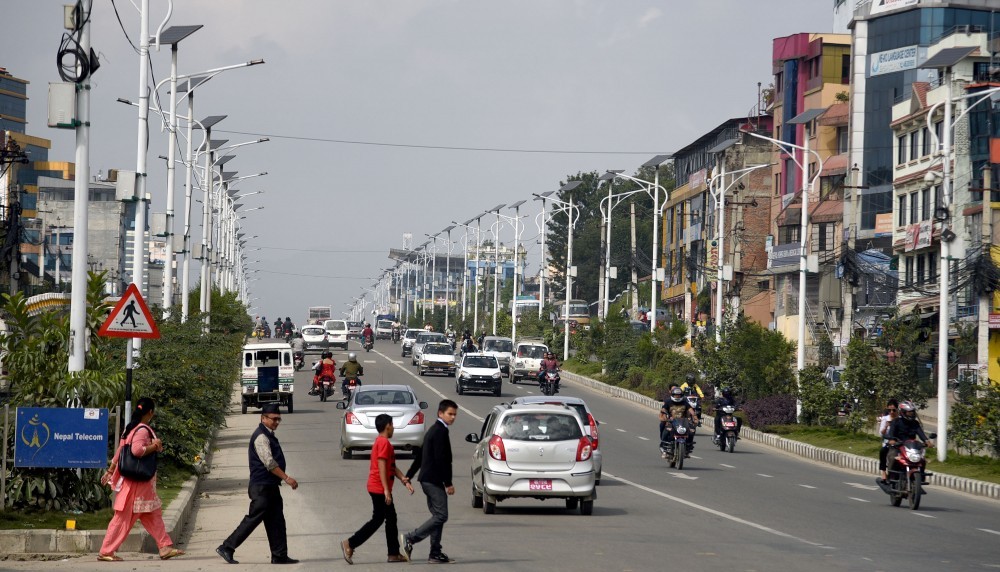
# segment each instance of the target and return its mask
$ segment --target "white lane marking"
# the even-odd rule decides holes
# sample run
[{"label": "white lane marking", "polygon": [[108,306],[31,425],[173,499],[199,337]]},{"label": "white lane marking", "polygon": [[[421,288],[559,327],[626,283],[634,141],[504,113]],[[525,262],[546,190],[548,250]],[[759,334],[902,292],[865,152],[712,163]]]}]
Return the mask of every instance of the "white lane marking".
[{"label": "white lane marking", "polygon": [[923,517],[926,518],[937,518],[933,516],[917,512],[912,512],[911,510],[911,513],[917,516]]},{"label": "white lane marking", "polygon": [[996,531],[994,530],[982,528],[978,528],[977,530],[996,535],[1000,535],[1000,531]]},{"label": "white lane marking", "polygon": [[620,428],[616,428],[616,431],[624,433],[627,432],[625,429]]},{"label": "white lane marking", "polygon": [[735,467],[731,465],[725,464],[721,464],[720,462],[720,466],[727,467],[725,468],[735,469]]},{"label": "white lane marking", "polygon": [[[418,376],[413,373],[398,362],[394,362],[389,358],[380,352],[376,351],[376,353],[394,364],[398,368],[411,377],[419,382],[431,391],[443,399],[452,399],[447,396]],[[463,413],[481,422],[485,419],[468,410],[464,410]]]},{"label": "white lane marking", "polygon": [[855,497],[847,497],[851,500],[854,500],[860,502],[868,503],[871,501]]},{"label": "white lane marking", "polygon": [[700,477],[692,476],[679,472],[668,472],[671,476],[685,480],[696,480]]},{"label": "white lane marking", "polygon": [[637,438],[638,438],[645,441],[649,441],[650,439],[646,437],[642,436],[637,436]]},{"label": "white lane marking", "polygon": [[690,458],[700,460],[702,460],[702,458],[698,456],[692,455],[690,455]]},{"label": "white lane marking", "polygon": [[740,524],[777,536],[792,540],[812,546],[820,547],[825,546],[821,543],[813,542],[772,528],[764,525],[743,519],[724,512],[713,509],[639,484],[624,478],[620,477],[604,472],[603,477],[611,478],[630,486],[675,502],[713,515]]},{"label": "white lane marking", "polygon": [[867,490],[877,490],[880,488],[876,485],[867,485],[859,483],[849,482],[843,482],[847,485],[855,488]]},{"label": "white lane marking", "polygon": [[378,363],[375,361],[377,360],[364,360],[363,363],[370,364]]},{"label": "white lane marking", "polygon": [[773,478],[773,476],[771,475],[759,473],[756,475],[766,478]]},{"label": "white lane marking", "polygon": [[809,485],[801,484],[798,485],[798,486],[809,489],[816,489],[817,487]]}]

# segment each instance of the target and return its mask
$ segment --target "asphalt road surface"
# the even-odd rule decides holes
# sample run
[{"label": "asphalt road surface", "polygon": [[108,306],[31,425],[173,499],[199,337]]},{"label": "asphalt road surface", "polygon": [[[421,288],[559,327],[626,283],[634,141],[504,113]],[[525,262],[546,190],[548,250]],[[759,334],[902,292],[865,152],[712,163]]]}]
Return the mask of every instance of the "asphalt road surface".
[{"label": "asphalt road surface", "polygon": [[[1000,503],[930,487],[919,511],[892,507],[869,475],[828,467],[741,440],[731,455],[711,446],[709,418],[700,433],[697,447],[681,472],[670,469],[658,454],[656,412],[565,382],[561,394],[585,398],[599,421],[604,473],[592,517],[566,510],[563,501],[510,500],[500,503],[494,516],[472,508],[469,474],[472,446],[463,440],[467,433],[480,432],[482,419],[492,405],[539,391],[534,384],[504,385],[502,396],[456,394],[453,377],[417,376],[409,358],[400,358],[400,346],[381,340],[373,352],[356,351],[365,368],[364,384],[409,384],[430,407],[425,413],[431,424],[439,400],[449,397],[461,406],[451,433],[456,493],[450,500],[450,519],[444,529],[443,548],[460,566],[484,571],[591,570],[629,571],[680,570],[790,571],[815,570],[987,570],[1000,568]],[[307,371],[296,375],[295,414],[284,413],[278,432],[288,463],[288,472],[301,483],[297,492],[283,486],[291,556],[302,560],[290,569],[323,570],[346,567],[338,544],[366,521],[371,509],[366,487],[368,456],[340,459],[338,444],[342,411],[307,394],[312,375]],[[190,554],[164,563],[153,555],[121,554],[150,570],[256,569],[270,564],[263,526],[236,553],[240,566],[226,566],[213,551],[246,512],[247,442],[260,417],[254,412],[242,416],[234,406],[226,428],[220,432],[211,475],[205,481],[183,545]],[[355,552],[353,570],[377,570],[408,565],[386,563],[385,535],[380,532]],[[0,569],[131,569],[130,563],[100,564],[90,555],[58,562],[0,563]],[[412,497],[399,486],[395,495],[401,531],[414,528],[428,517],[420,487]],[[416,545],[411,566],[426,566],[427,542]],[[402,469],[409,467],[409,454],[398,455]],[[334,353],[339,364],[347,352]]]}]

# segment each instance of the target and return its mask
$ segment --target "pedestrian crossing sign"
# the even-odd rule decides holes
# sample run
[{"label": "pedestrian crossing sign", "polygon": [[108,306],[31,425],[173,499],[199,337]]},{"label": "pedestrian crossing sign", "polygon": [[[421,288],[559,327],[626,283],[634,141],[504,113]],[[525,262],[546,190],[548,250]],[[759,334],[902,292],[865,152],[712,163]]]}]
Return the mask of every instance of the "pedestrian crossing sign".
[{"label": "pedestrian crossing sign", "polygon": [[125,292],[99,330],[98,335],[106,337],[141,338],[152,339],[160,338],[160,333],[142,296],[135,284],[129,284]]}]

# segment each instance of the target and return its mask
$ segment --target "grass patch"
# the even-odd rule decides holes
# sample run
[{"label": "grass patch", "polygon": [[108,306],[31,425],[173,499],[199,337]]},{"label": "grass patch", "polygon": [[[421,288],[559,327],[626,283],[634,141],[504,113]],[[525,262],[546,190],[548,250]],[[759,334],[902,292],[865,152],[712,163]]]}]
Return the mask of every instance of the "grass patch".
[{"label": "grass patch", "polygon": [[[113,514],[111,507],[97,511],[77,514],[61,511],[40,511],[8,510],[0,512],[0,530],[40,529],[64,529],[67,519],[76,520],[76,530],[105,530]],[[183,484],[192,474],[190,470],[170,464],[164,464],[158,467],[157,480],[157,493],[165,508],[177,497]]]},{"label": "grass patch", "polygon": [[574,359],[571,359],[562,364],[563,368],[573,373],[594,379],[598,379],[602,371],[602,364],[599,362],[581,362]]},{"label": "grass patch", "polygon": [[[871,434],[855,433],[837,428],[791,425],[767,427],[765,431],[789,439],[810,444],[819,447],[876,458],[881,446],[881,439]],[[961,455],[951,451],[946,462],[941,463],[936,460],[936,449],[928,449],[928,471],[969,478],[1000,484],[1000,460],[991,457],[981,456]]]}]

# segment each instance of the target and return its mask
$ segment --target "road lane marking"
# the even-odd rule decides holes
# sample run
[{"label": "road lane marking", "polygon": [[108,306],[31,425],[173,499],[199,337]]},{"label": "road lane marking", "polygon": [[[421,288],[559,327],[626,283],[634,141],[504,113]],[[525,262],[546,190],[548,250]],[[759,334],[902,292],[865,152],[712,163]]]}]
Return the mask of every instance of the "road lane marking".
[{"label": "road lane marking", "polygon": [[801,484],[798,485],[798,486],[809,489],[816,489],[817,487],[809,485]]},{"label": "road lane marking", "polygon": [[625,429],[620,428],[616,428],[616,431],[624,433],[627,432]]},{"label": "road lane marking", "polygon": [[725,464],[720,463],[720,466],[727,467],[725,468],[735,469],[735,467],[731,465]]},{"label": "road lane marking", "polygon": [[668,472],[671,476],[685,480],[697,480],[699,477],[689,475],[679,472]]},{"label": "road lane marking", "polygon": [[867,485],[859,483],[849,482],[843,482],[847,485],[855,488],[867,490],[877,490],[880,488],[876,485]]},{"label": "road lane marking", "polygon": [[[451,398],[442,393],[437,389],[399,363],[392,360],[380,352],[376,351],[376,353],[394,364],[398,368],[411,377],[426,387],[431,391],[443,399],[451,399]],[[483,423],[484,418],[477,415],[469,410],[465,410],[463,413]]]},{"label": "road lane marking", "polygon": [[871,501],[855,497],[848,497],[849,499],[854,500],[860,502],[868,503]]},{"label": "road lane marking", "polygon": [[638,438],[645,441],[649,441],[650,439],[646,437],[642,436],[637,436],[637,438]]},{"label": "road lane marking", "polygon": [[936,518],[935,516],[929,515],[917,512],[913,512],[911,511],[914,515],[926,518]]},{"label": "road lane marking", "polygon": [[977,530],[996,535],[1000,535],[1000,531],[996,531],[994,530],[982,528],[978,528]]},{"label": "road lane marking", "polygon": [[375,361],[377,360],[364,360],[363,363],[370,364],[378,363]]},{"label": "road lane marking", "polygon": [[713,515],[724,519],[780,537],[817,547],[825,547],[822,543],[814,542],[786,533],[764,525],[743,519],[724,512],[720,511],[671,495],[614,475],[604,472],[603,477],[614,479],[635,488],[661,497],[672,501]]},{"label": "road lane marking", "polygon": [[702,460],[702,458],[698,456],[692,455],[690,455],[690,458],[700,460]]},{"label": "road lane marking", "polygon": [[758,473],[757,475],[766,478],[773,478],[773,476],[771,475]]}]

